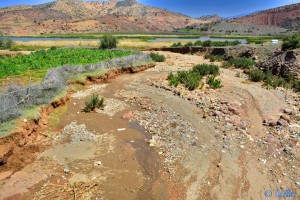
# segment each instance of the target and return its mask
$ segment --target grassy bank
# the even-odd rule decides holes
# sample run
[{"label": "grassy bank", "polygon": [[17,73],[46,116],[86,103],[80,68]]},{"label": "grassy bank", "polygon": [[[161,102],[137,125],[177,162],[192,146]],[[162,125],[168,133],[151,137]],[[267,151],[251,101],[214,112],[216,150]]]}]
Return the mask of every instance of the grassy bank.
[{"label": "grassy bank", "polygon": [[[119,39],[142,39],[147,40],[159,38],[195,38],[200,37],[199,34],[184,34],[164,33],[155,33],[151,34],[139,33],[111,33],[111,34]],[[93,39],[98,39],[102,38],[105,34],[91,33],[84,34],[80,33],[81,34],[50,34],[31,36],[12,36],[15,37],[20,37],[39,38],[74,38]]]},{"label": "grassy bank", "polygon": [[[14,49],[25,50],[29,50],[27,51],[34,50],[32,51],[53,47],[51,46],[62,47],[68,47],[72,46],[77,47],[95,47],[95,48],[99,47],[100,41],[101,40],[61,40],[57,41],[53,40],[48,40],[46,41],[34,41],[24,42],[16,41],[15,44]],[[158,48],[171,46],[174,42],[175,41],[155,42],[150,42],[138,39],[128,39],[124,40],[119,40],[118,48],[128,49],[135,50],[142,50],[152,48]],[[181,41],[182,44],[185,44],[189,42],[188,38],[187,40]]]},{"label": "grassy bank", "polygon": [[276,35],[268,36],[249,36],[233,35],[211,35],[208,37],[213,38],[219,38],[236,39],[246,39],[248,43],[264,43],[271,42],[272,39],[276,39],[281,40],[286,36],[280,35],[281,36]]}]

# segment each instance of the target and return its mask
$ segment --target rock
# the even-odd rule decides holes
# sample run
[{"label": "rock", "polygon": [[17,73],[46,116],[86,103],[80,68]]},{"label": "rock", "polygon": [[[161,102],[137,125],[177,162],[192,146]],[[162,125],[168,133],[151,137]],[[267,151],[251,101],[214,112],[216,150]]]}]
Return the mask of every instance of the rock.
[{"label": "rock", "polygon": [[0,166],[6,164],[8,159],[13,153],[13,147],[9,145],[4,145],[0,146]]},{"label": "rock", "polygon": [[279,119],[277,122],[278,125],[285,127],[289,125],[287,121],[283,119]]},{"label": "rock", "polygon": [[156,146],[156,141],[152,139],[150,140],[149,141],[149,146],[152,147]]},{"label": "rock", "polygon": [[240,115],[240,113],[239,109],[235,106],[229,106],[228,109],[229,111],[236,115]]},{"label": "rock", "polygon": [[283,114],[283,116],[282,114],[280,118],[288,122],[290,122],[290,116]]},{"label": "rock", "polygon": [[277,138],[273,137],[267,137],[266,141],[271,144],[275,143],[279,140]]},{"label": "rock", "polygon": [[11,176],[13,173],[12,171],[3,171],[5,172],[1,172],[0,175],[0,180],[3,180]]},{"label": "rock", "polygon": [[297,113],[295,111],[289,108],[285,108],[287,109],[284,109],[284,113],[290,115],[294,115]]},{"label": "rock", "polygon": [[127,113],[126,113],[121,117],[124,119],[129,119],[134,117],[134,115],[132,111],[131,111]]},{"label": "rock", "polygon": [[161,138],[160,137],[155,135],[156,136],[152,136],[152,140],[157,141]]},{"label": "rock", "polygon": [[64,171],[66,174],[70,172],[70,170],[69,169],[65,167],[64,170]]},{"label": "rock", "polygon": [[220,168],[222,165],[222,163],[218,163],[217,166],[218,167]]},{"label": "rock", "polygon": [[298,186],[300,186],[300,182],[298,182],[294,183]]},{"label": "rock", "polygon": [[292,50],[278,53],[270,57],[266,60],[262,62],[257,63],[257,67],[264,70],[268,71],[272,71],[274,75],[283,76],[290,74],[294,74],[299,77],[300,77],[300,48]]},{"label": "rock", "polygon": [[24,119],[23,122],[26,123],[29,121],[26,119]]},{"label": "rock", "polygon": [[247,123],[244,121],[242,121],[236,125],[237,127],[243,130],[247,130]]},{"label": "rock", "polygon": [[213,111],[212,114],[212,116],[221,116],[222,114],[222,112],[215,110],[217,111]]},{"label": "rock", "polygon": [[212,48],[211,47],[210,54],[215,55],[223,55],[225,58],[227,60],[233,57],[239,57],[254,58],[256,55],[256,49],[252,47],[244,46],[236,46],[227,48],[222,47],[218,47]]},{"label": "rock", "polygon": [[102,164],[102,162],[100,161],[95,161],[94,164],[95,167],[100,167]]}]

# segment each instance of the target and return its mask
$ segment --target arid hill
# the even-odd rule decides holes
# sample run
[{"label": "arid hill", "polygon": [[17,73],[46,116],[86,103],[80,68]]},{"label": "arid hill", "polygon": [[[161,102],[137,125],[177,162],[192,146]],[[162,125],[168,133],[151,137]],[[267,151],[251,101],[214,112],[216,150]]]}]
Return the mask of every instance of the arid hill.
[{"label": "arid hill", "polygon": [[296,4],[294,4],[280,7],[259,12],[239,18],[237,18],[232,20],[233,22],[249,24],[260,25],[277,26],[289,29],[298,30],[300,30],[300,3]]},{"label": "arid hill", "polygon": [[209,22],[216,22],[223,21],[223,18],[216,14],[214,15],[206,15],[198,18],[198,19]]},{"label": "arid hill", "polygon": [[169,32],[176,28],[184,27],[190,24],[204,22],[200,20],[196,19],[177,13],[171,12],[167,10],[143,5],[133,0],[127,0],[121,1],[113,0],[105,1],[85,2],[81,0],[59,0],[49,3],[33,6],[15,6],[0,9],[0,27],[6,34],[13,35],[29,35],[74,33],[116,32]]}]

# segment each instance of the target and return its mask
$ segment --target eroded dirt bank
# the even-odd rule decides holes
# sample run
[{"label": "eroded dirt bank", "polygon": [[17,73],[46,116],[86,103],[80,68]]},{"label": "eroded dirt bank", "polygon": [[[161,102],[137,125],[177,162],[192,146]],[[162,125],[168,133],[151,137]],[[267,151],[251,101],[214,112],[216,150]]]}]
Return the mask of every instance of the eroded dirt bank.
[{"label": "eroded dirt bank", "polygon": [[[220,199],[265,199],[264,192],[289,189],[299,195],[300,174],[299,161],[299,125],[293,123],[292,114],[289,125],[271,127],[262,125],[265,119],[280,117],[284,109],[293,109],[299,106],[299,95],[283,90],[265,90],[258,84],[248,83],[245,78],[236,76],[237,71],[221,69],[221,77],[224,87],[218,90],[203,89],[189,92],[180,87],[176,89],[169,87],[165,80],[169,72],[207,62],[202,56],[184,55],[166,52],[159,52],[168,58],[164,63],[158,63],[156,67],[136,74],[123,75],[104,83],[94,85],[71,96],[65,112],[59,116],[59,124],[53,125],[47,124],[42,134],[49,136],[45,141],[49,147],[37,154],[37,157],[24,167],[12,174],[2,171],[1,175],[0,198],[23,199]],[[105,98],[106,108],[93,113],[83,113],[84,100],[93,93],[98,93]]]}]

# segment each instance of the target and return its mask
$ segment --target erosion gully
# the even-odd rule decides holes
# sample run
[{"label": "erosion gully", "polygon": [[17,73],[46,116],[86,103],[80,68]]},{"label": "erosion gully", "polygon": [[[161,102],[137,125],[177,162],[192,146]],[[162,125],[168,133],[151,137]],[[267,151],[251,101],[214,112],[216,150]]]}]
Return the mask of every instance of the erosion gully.
[{"label": "erosion gully", "polygon": [[[41,135],[46,135],[47,139],[39,139],[37,145],[32,144],[33,149],[40,145],[45,146],[39,150],[31,161],[23,167],[18,167],[13,173],[6,169],[0,173],[0,199],[144,199],[179,199],[195,200],[200,199],[265,199],[264,191],[290,189],[299,195],[299,188],[295,183],[299,178],[299,160],[293,159],[282,153],[276,157],[267,156],[268,152],[277,148],[272,141],[266,143],[258,138],[264,138],[266,128],[260,126],[264,112],[271,115],[277,114],[279,109],[285,107],[284,92],[264,89],[258,84],[243,84],[244,79],[235,76],[236,72],[224,69],[220,75],[225,87],[210,94],[200,91],[204,98],[210,95],[231,102],[242,104],[241,116],[252,124],[249,130],[254,138],[248,138],[246,134],[241,134],[231,127],[223,124],[214,117],[205,117],[203,111],[187,100],[164,89],[151,86],[147,83],[148,78],[157,83],[165,80],[169,71],[175,71],[185,66],[192,66],[196,64],[210,62],[201,56],[186,55],[164,52],[159,52],[168,58],[165,62],[159,64],[153,69],[134,74],[124,74],[103,84],[94,85],[96,89],[89,93],[89,89],[82,91],[88,95],[71,97],[65,107],[66,111],[59,115],[59,125],[46,124],[45,128],[40,131]],[[81,111],[84,106],[85,98],[89,96],[94,92],[103,96],[110,111],[105,113],[85,113]],[[161,139],[168,148],[152,147],[148,142],[152,136],[135,119],[143,115],[149,120],[150,126],[162,131]],[[119,94],[124,92],[131,98],[142,96],[142,100],[148,100],[148,104],[141,105],[138,101],[131,101]],[[177,169],[175,174],[170,173],[167,160],[178,158],[171,167]],[[164,130],[164,123],[157,122],[154,116],[158,117],[175,127]],[[130,120],[122,117],[132,111],[141,111]],[[25,156],[17,159],[16,165],[26,161],[26,154],[20,154]],[[153,102],[153,109],[146,109]],[[31,154],[37,151],[27,151]],[[211,106],[207,104],[204,109]]]},{"label": "erosion gully", "polygon": [[[168,199],[168,186],[170,178],[162,167],[163,160],[158,154],[154,147],[149,146],[148,141],[151,137],[144,128],[140,126],[138,122],[121,118],[124,114],[141,108],[135,105],[126,103],[126,108],[119,110],[113,115],[102,114],[93,112],[89,113],[82,112],[86,96],[81,98],[70,98],[69,102],[65,105],[67,109],[63,114],[59,116],[59,124],[51,127],[50,125],[41,131],[46,133],[55,132],[53,138],[59,136],[61,130],[73,123],[86,126],[86,130],[79,129],[77,132],[87,131],[101,138],[97,142],[84,140],[78,143],[72,143],[69,138],[61,140],[60,142],[53,142],[44,152],[38,153],[37,158],[30,164],[21,170],[12,175],[8,181],[2,183],[0,191],[0,199],[97,199]],[[106,84],[107,86],[103,89],[93,91],[93,93],[97,93],[106,99],[118,99],[114,94],[115,91],[125,88],[133,75],[126,74],[110,80]],[[119,102],[124,102],[120,98]]]}]

